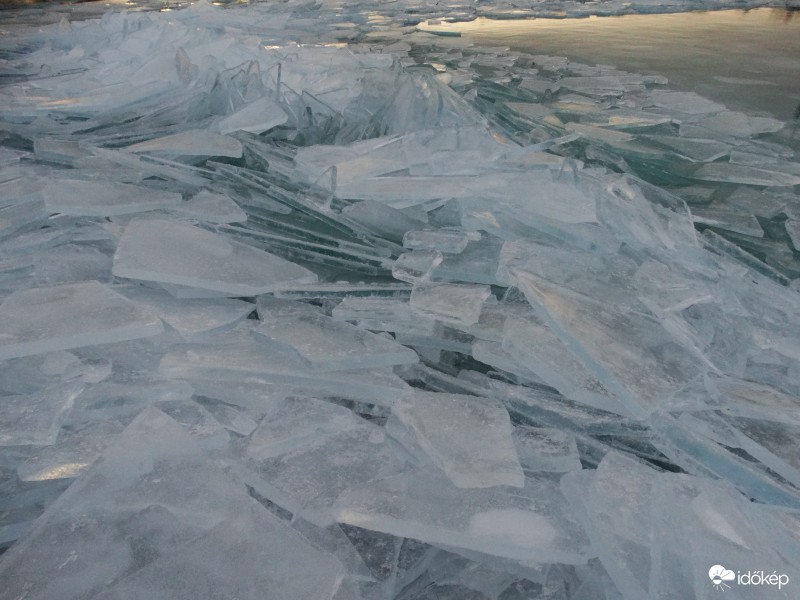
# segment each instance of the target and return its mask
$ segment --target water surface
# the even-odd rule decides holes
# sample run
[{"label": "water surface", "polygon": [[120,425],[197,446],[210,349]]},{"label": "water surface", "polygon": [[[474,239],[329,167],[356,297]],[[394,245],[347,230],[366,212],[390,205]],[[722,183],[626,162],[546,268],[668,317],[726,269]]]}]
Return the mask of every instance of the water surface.
[{"label": "water surface", "polygon": [[760,9],[662,14],[649,14],[571,19],[492,20],[481,18],[471,22],[448,24],[436,27],[459,32],[465,37],[485,46],[501,45],[529,53],[562,56],[588,64],[609,64],[631,72],[662,74],[669,78],[671,87],[690,90],[723,103],[730,108],[757,114],[769,115],[786,120],[793,118],[800,104],[800,11],[764,8]]}]

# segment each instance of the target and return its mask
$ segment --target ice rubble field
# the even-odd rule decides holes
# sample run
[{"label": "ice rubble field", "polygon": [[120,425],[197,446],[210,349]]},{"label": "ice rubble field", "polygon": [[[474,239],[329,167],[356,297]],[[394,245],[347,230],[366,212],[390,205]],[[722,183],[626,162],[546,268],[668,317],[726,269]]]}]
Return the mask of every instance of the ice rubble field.
[{"label": "ice rubble field", "polygon": [[0,599],[12,599],[550,599],[717,598],[707,571],[713,565],[786,574],[789,584],[757,588],[732,585],[725,598],[796,598],[800,581],[800,205],[796,131],[773,119],[736,113],[692,93],[670,91],[663,79],[471,45],[457,38],[431,36],[381,18],[356,22],[320,18],[306,6],[277,4],[227,10],[200,3],[171,13],[109,13],[101,19],[12,29],[0,42],[0,545]]}]

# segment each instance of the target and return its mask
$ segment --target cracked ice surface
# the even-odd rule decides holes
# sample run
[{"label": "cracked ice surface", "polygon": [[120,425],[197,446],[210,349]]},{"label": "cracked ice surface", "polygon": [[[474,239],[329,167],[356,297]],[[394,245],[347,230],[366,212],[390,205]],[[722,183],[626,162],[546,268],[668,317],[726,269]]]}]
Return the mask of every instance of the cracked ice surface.
[{"label": "cracked ice surface", "polygon": [[[172,12],[112,11],[101,18],[10,28],[0,40],[0,552],[0,599],[263,598],[346,600],[712,598],[708,567],[774,570],[800,582],[800,286],[797,140],[782,122],[731,111],[694,93],[670,89],[663,78],[471,45],[460,38],[425,34],[403,20],[442,9],[409,0],[368,16],[360,3],[267,3],[225,8],[201,2]],[[624,11],[631,4],[553,2],[544,12]],[[500,3],[453,10],[455,16],[508,10]],[[678,4],[638,2],[640,10],[668,10]],[[738,587],[727,595],[757,599],[759,591]],[[796,598],[791,583],[771,596]]]}]

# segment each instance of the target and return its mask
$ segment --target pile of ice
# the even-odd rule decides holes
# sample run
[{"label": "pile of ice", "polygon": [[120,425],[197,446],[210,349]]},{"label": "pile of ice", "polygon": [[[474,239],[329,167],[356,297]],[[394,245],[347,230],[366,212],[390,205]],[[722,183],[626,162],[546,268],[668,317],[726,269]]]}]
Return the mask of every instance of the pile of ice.
[{"label": "pile of ice", "polygon": [[[791,583],[768,588],[769,598],[795,598],[800,580],[800,271],[800,170],[782,122],[735,113],[691,93],[668,91],[661,79],[435,38],[398,25],[352,26],[361,42],[343,46],[292,42],[317,26],[306,12],[263,6],[231,11],[200,4],[179,13],[108,14],[99,20],[20,30],[3,40],[0,97],[0,506],[0,599],[488,599],[713,598],[709,567],[784,573]],[[763,598],[766,592],[733,583],[726,597]]]}]

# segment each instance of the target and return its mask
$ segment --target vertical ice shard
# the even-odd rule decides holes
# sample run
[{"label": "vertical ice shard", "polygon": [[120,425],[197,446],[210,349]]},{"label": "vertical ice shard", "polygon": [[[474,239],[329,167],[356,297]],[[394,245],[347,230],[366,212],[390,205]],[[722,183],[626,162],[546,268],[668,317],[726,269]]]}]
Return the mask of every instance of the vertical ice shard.
[{"label": "vertical ice shard", "polygon": [[239,130],[256,134],[262,133],[287,122],[289,116],[277,103],[267,97],[263,97],[241,108],[237,111],[221,119],[217,124],[220,133],[225,134],[231,133]]}]

